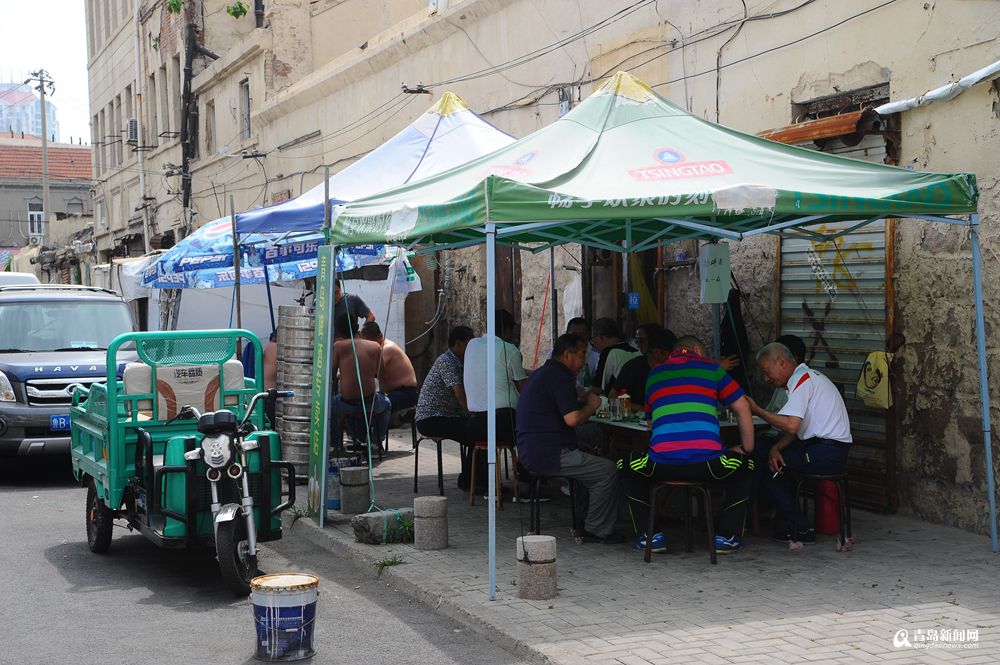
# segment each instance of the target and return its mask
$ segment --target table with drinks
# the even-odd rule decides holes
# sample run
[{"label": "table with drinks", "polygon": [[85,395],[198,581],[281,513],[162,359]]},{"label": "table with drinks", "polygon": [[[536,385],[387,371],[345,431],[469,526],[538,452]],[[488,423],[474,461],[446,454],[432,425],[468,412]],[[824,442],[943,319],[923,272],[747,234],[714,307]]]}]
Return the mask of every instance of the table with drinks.
[{"label": "table with drinks", "polygon": [[[645,420],[645,412],[632,410],[629,398],[610,398],[606,408],[602,406],[590,420],[601,426],[610,439],[610,454],[613,459],[617,459],[627,452],[642,452],[648,448],[651,429],[650,421]],[[720,408],[719,415],[720,435],[723,443],[730,447],[740,445],[738,422],[732,410],[727,408]],[[755,416],[752,418],[755,430],[768,427],[767,423],[762,419]]]}]

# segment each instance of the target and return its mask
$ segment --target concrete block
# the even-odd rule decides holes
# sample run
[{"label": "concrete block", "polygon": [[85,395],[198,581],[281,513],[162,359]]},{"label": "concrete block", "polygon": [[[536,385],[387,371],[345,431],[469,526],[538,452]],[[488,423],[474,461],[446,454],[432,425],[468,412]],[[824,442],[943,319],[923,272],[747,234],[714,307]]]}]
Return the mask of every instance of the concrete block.
[{"label": "concrete block", "polygon": [[341,513],[352,514],[364,513],[368,509],[370,504],[369,481],[369,469],[365,467],[347,467],[340,470]]},{"label": "concrete block", "polygon": [[383,543],[385,538],[393,527],[405,520],[413,520],[413,508],[402,508],[397,510],[380,511],[355,515],[350,522],[357,541],[362,543],[378,545]]},{"label": "concrete block", "polygon": [[518,591],[519,598],[538,600],[544,600],[556,597],[557,593],[556,564],[556,540],[554,536],[530,535],[517,538],[516,544]]},{"label": "concrete block", "polygon": [[448,547],[448,533],[447,498],[439,496],[415,497],[413,510],[414,520],[414,547],[419,550],[440,550]]}]

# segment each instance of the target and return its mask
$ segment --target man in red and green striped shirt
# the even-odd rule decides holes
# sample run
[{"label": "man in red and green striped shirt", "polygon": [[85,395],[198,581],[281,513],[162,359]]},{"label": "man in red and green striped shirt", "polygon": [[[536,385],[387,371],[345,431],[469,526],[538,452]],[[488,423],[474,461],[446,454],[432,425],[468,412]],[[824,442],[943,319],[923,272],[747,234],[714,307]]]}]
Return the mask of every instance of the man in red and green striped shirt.
[{"label": "man in red and green striped shirt", "polygon": [[[670,354],[655,364],[647,379],[645,400],[647,416],[653,422],[649,449],[644,453],[633,453],[617,462],[640,549],[645,547],[650,508],[648,502],[650,481],[679,480],[723,483],[725,492],[715,543],[717,553],[724,554],[740,550],[752,480],[754,433],[749,403],[742,389],[717,362],[706,358],[704,345],[693,336],[680,338]],[[719,402],[736,412],[742,445],[728,451],[721,441],[717,407]],[[666,551],[662,533],[653,533],[653,550]]]}]

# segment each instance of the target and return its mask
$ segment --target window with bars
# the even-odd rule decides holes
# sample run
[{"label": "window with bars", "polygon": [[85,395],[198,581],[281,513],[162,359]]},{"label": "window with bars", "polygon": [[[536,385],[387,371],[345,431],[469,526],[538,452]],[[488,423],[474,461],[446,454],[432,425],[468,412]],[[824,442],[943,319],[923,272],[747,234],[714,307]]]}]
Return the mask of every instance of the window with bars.
[{"label": "window with bars", "polygon": [[251,102],[249,80],[244,78],[239,84],[240,115],[241,125],[241,139],[246,140],[251,138],[250,107]]}]

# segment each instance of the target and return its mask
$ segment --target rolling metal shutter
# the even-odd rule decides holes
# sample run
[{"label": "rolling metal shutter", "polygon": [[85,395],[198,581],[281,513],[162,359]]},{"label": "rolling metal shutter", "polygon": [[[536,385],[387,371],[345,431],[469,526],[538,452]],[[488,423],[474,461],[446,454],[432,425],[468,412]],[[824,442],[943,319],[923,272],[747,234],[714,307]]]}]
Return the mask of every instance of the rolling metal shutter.
[{"label": "rolling metal shutter", "polygon": [[[779,241],[780,333],[799,335],[806,343],[806,363],[832,380],[844,395],[850,419],[854,441],[849,460],[852,501],[857,504],[884,511],[895,510],[895,448],[892,411],[871,409],[855,396],[856,382],[868,352],[885,349],[885,341],[891,334],[892,322],[886,296],[888,286],[891,294],[891,243],[887,254],[886,238],[891,236],[892,220],[876,222],[835,240],[826,242],[785,238]],[[825,152],[882,163],[886,149],[883,137],[869,134],[859,145],[848,147],[837,141],[827,145]],[[833,232],[852,226],[854,222],[826,225],[824,232]]]}]

